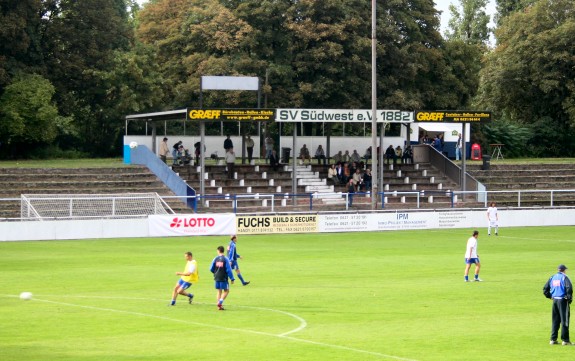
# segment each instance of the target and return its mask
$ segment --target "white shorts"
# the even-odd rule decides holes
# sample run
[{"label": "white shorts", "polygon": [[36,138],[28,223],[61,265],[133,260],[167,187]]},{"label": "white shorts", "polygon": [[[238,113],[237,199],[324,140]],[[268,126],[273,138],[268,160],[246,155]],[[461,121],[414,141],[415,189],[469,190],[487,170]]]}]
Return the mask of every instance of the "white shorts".
[{"label": "white shorts", "polygon": [[488,227],[498,227],[498,221],[496,220],[490,220],[488,225],[490,226]]}]

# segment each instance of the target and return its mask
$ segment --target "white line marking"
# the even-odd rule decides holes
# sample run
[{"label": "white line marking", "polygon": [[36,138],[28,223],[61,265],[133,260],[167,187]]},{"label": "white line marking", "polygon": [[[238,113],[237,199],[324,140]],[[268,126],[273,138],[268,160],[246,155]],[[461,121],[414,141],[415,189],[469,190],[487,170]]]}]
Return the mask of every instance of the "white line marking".
[{"label": "white line marking", "polygon": [[[287,340],[343,350],[376,356],[384,358],[402,361],[418,361],[416,360],[390,355],[349,347],[302,339],[286,335],[297,331],[293,330],[282,334],[275,334],[264,332],[251,330],[226,327],[210,324],[205,324],[186,320],[176,319],[166,317],[143,313],[91,306],[80,305],[69,303],[38,299],[34,297],[31,301],[41,302],[98,311],[105,311],[142,317],[147,317],[161,320],[187,324],[191,324],[211,328],[215,328],[228,331],[235,331],[271,337],[275,337]],[[150,300],[152,299],[140,298],[110,297],[86,296],[66,296],[66,297],[89,298],[133,299],[136,300]],[[262,308],[247,306],[239,306],[239,307],[268,310],[293,316],[305,323],[304,319],[286,312],[277,310]],[[12,295],[1,295],[11,297],[19,297]],[[301,324],[298,329],[302,329]]]},{"label": "white line marking", "polygon": [[[296,328],[292,330],[276,335],[278,336],[286,336],[300,331],[307,327],[307,322],[301,317],[294,314],[288,312],[275,309],[266,308],[250,306],[234,305],[234,307],[268,311],[283,314],[293,318],[299,321],[300,325]],[[164,302],[165,300],[145,298],[128,297],[110,296],[86,296],[72,295],[68,296],[56,295],[44,295],[42,296],[55,297],[75,298],[108,299],[128,300],[132,300],[155,301]],[[207,303],[195,302],[193,303],[198,304],[205,304]]]}]

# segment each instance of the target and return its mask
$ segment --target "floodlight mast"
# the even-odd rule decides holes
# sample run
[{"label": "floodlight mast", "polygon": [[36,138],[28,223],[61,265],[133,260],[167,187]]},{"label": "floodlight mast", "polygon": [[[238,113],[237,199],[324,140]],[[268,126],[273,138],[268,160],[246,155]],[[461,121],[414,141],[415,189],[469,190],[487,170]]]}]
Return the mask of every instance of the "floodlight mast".
[{"label": "floodlight mast", "polygon": [[371,126],[372,144],[371,149],[372,171],[371,207],[372,211],[376,209],[376,204],[378,193],[378,183],[377,179],[373,179],[374,177],[378,178],[378,172],[377,142],[377,106],[376,61],[376,47],[377,43],[376,32],[376,0],[371,0],[372,12],[372,122]]}]

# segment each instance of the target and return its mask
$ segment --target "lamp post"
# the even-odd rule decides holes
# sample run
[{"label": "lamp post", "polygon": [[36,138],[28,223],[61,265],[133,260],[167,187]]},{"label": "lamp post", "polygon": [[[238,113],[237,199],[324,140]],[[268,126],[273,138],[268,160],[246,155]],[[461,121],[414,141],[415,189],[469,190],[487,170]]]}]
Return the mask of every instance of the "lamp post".
[{"label": "lamp post", "polygon": [[371,0],[372,12],[372,35],[371,33],[372,41],[372,122],[371,126],[372,144],[371,158],[372,160],[372,178],[371,201],[371,209],[375,211],[377,202],[378,188],[378,181],[373,179],[373,177],[378,177],[377,142],[377,105],[376,60],[376,47],[377,43],[376,34],[376,0]]}]

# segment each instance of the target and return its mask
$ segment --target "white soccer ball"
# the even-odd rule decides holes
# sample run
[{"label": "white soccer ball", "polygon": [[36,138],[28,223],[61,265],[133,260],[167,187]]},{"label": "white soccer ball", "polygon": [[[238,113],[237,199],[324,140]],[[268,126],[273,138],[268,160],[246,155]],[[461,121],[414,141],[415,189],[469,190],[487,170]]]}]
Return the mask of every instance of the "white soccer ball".
[{"label": "white soccer ball", "polygon": [[130,146],[130,148],[134,149],[138,147],[138,143],[134,141],[132,141],[129,146]]},{"label": "white soccer ball", "polygon": [[32,295],[33,296],[31,292],[22,292],[20,295],[20,299],[24,300],[28,300],[32,299]]}]

